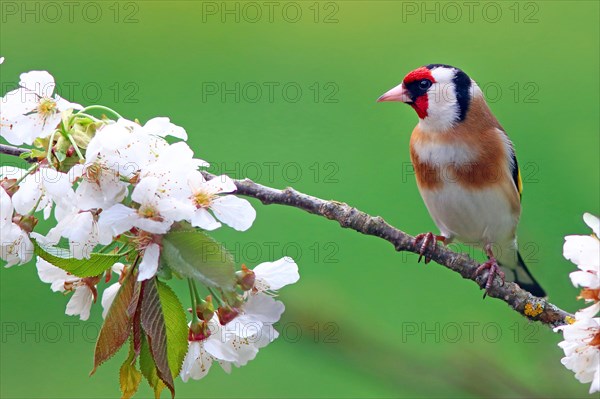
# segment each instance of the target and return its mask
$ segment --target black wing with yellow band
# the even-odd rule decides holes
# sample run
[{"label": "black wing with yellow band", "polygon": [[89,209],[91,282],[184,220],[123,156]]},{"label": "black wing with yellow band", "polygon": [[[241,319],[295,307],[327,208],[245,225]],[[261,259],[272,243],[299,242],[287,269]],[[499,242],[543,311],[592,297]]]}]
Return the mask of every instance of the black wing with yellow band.
[{"label": "black wing with yellow band", "polygon": [[521,200],[523,187],[521,175],[517,160],[515,151],[511,147],[511,161],[510,165],[511,169],[511,174],[515,185],[519,194]]}]

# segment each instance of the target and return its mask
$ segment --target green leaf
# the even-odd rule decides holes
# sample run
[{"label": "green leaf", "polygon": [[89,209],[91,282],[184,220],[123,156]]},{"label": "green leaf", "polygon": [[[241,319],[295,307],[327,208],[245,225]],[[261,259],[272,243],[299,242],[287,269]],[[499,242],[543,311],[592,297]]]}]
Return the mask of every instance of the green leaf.
[{"label": "green leaf", "polygon": [[63,248],[42,246],[37,243],[35,239],[31,239],[34,246],[34,253],[38,256],[55,266],[60,268],[78,277],[93,277],[101,274],[114,265],[122,256],[113,254],[102,254],[92,253],[90,259],[77,259],[69,257],[69,251]]},{"label": "green leaf", "polygon": [[133,341],[131,342],[128,355],[121,367],[119,375],[121,392],[122,392],[122,399],[129,399],[133,397],[138,390],[142,375],[136,368],[136,354],[134,348]]},{"label": "green leaf", "polygon": [[109,310],[97,340],[94,357],[94,367],[90,374],[94,374],[98,366],[99,366],[114,355],[121,347],[125,342],[131,333],[132,321],[132,316],[128,310],[132,301],[137,301],[138,298],[134,297],[136,290],[134,285],[139,284],[135,279],[135,275],[129,274],[125,278]]},{"label": "green leaf", "polygon": [[[167,266],[164,262],[164,259],[161,258],[159,261],[159,266],[156,275],[159,279],[164,280],[171,280],[173,276],[173,274],[172,269]],[[182,277],[180,276],[176,276],[180,278]]]},{"label": "green leaf", "polygon": [[193,278],[208,286],[218,287],[224,290],[233,290],[235,285],[234,261],[232,255],[219,243],[200,231],[183,230],[171,232],[163,237],[161,256],[162,261],[177,274],[184,277]]},{"label": "green leaf", "polygon": [[186,354],[188,349],[188,332],[187,317],[183,307],[176,295],[168,285],[157,280],[157,286],[162,308],[162,313],[166,327],[167,345],[167,356],[170,370],[174,379],[178,376]]},{"label": "green leaf", "polygon": [[158,377],[164,382],[171,392],[173,398],[175,394],[173,376],[170,369],[168,361],[167,336],[167,331],[156,278],[142,282],[142,290],[141,321],[142,327],[147,337],[152,357],[156,366]]},{"label": "green leaf", "polygon": [[162,392],[166,386],[162,380],[158,376],[158,371],[154,362],[147,340],[143,334],[142,335],[140,358],[140,369],[144,377],[154,392],[156,399],[159,399]]}]

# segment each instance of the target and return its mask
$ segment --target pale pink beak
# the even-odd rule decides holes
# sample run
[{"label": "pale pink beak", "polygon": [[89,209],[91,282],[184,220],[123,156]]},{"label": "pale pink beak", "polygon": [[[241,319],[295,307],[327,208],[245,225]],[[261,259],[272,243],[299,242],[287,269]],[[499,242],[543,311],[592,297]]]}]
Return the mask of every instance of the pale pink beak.
[{"label": "pale pink beak", "polygon": [[402,83],[388,91],[378,98],[377,102],[392,101],[398,101],[406,103],[413,102],[408,92]]}]

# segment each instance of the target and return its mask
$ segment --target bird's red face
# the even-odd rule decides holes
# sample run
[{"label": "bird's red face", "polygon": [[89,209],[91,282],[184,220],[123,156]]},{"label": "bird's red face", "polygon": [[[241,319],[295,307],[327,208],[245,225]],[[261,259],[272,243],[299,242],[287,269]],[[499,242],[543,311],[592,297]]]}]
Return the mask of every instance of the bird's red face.
[{"label": "bird's red face", "polygon": [[406,103],[412,107],[417,113],[422,120],[428,116],[429,101],[428,96],[428,90],[436,81],[430,69],[426,67],[422,67],[412,71],[405,76],[402,83],[383,94],[377,101],[379,102],[388,101],[398,101]]}]

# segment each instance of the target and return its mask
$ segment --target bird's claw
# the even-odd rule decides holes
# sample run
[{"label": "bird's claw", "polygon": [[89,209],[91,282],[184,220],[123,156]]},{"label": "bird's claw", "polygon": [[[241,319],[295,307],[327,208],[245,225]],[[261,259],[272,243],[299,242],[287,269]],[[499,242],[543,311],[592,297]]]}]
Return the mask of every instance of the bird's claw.
[{"label": "bird's claw", "polygon": [[485,270],[488,270],[488,274],[484,288],[485,290],[483,297],[484,298],[486,297],[493,283],[493,281],[496,275],[500,277],[502,281],[502,285],[506,284],[505,283],[505,273],[501,269],[494,257],[490,257],[487,261],[480,265],[475,271],[473,277],[476,277],[480,274]]},{"label": "bird's claw", "polygon": [[431,250],[434,251],[436,247],[436,241],[444,241],[444,237],[434,235],[431,231],[427,233],[423,233],[419,234],[415,237],[415,242],[416,246],[419,250],[419,255],[418,262],[419,264],[424,256],[425,258],[425,264],[428,264],[432,259],[424,255],[427,251],[428,247],[431,247]]}]

